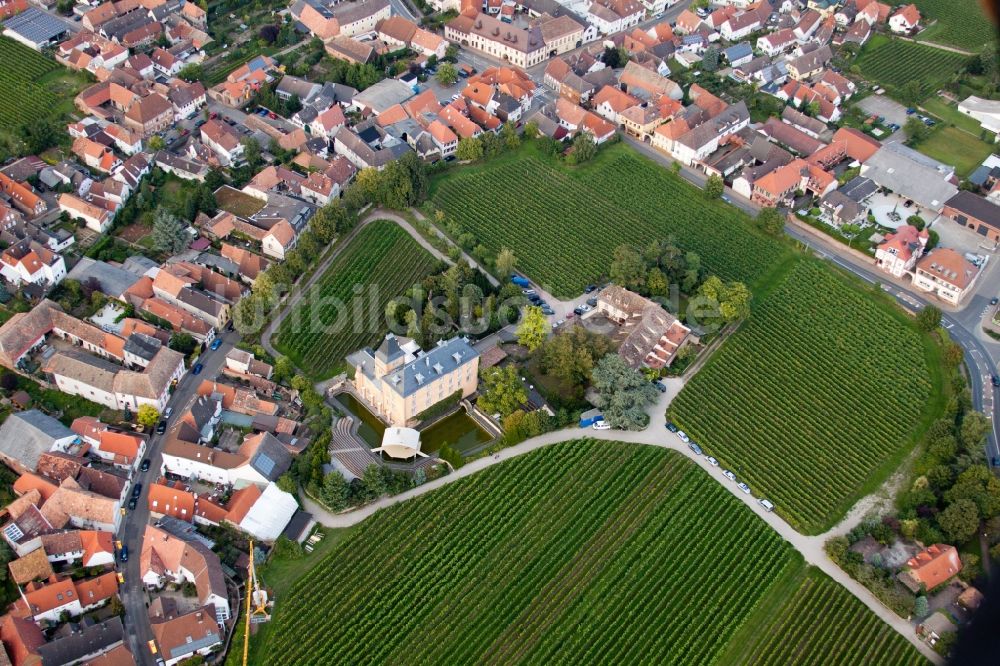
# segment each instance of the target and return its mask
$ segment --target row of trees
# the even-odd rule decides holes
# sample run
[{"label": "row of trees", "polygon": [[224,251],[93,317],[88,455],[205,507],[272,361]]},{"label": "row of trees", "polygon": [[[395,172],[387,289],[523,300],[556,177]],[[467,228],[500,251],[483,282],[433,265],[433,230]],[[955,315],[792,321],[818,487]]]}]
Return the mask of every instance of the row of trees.
[{"label": "row of trees", "polygon": [[521,138],[515,125],[508,121],[501,128],[498,135],[491,132],[485,132],[477,137],[469,137],[461,139],[458,144],[455,155],[456,159],[464,161],[475,161],[483,159],[490,159],[501,154],[506,150],[514,150],[520,146]]}]

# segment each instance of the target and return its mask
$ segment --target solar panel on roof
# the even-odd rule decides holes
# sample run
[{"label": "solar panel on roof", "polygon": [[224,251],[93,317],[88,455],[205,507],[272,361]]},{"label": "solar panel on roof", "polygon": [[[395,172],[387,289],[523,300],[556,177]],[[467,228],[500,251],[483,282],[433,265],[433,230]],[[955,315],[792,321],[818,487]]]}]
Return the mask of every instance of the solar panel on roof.
[{"label": "solar panel on roof", "polygon": [[254,465],[264,476],[270,477],[277,463],[265,453],[259,453],[256,458]]}]

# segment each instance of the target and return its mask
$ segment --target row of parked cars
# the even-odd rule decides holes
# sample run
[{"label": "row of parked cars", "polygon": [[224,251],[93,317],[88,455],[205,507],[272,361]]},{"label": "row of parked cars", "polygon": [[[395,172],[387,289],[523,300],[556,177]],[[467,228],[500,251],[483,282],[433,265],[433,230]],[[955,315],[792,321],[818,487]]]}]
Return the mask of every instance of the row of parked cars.
[{"label": "row of parked cars", "polygon": [[[704,453],[700,446],[694,441],[683,431],[679,430],[677,426],[670,422],[666,422],[666,428],[677,435],[679,439],[687,445],[697,456],[703,456]],[[749,486],[744,482],[739,482],[735,474],[731,471],[727,469],[722,469],[722,475],[729,480],[738,483],[737,487],[744,493],[748,495],[752,492]],[[773,511],[774,507],[772,503],[762,498],[758,500],[760,505],[767,511]],[[706,456],[706,461],[715,468],[720,466],[719,461],[713,456]]]}]

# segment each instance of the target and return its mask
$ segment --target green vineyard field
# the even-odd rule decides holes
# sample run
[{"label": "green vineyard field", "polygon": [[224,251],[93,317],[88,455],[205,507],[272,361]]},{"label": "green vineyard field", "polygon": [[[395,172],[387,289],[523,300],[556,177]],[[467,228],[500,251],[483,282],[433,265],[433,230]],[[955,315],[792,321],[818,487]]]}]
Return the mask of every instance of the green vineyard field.
[{"label": "green vineyard field", "polygon": [[933,19],[936,23],[917,35],[917,39],[948,44],[976,52],[980,50],[991,40],[996,38],[995,31],[989,20],[984,14],[978,0],[913,0],[923,16],[922,24],[929,25]]},{"label": "green vineyard field", "polygon": [[898,458],[915,435],[933,391],[921,338],[914,327],[884,305],[814,260],[801,260],[773,293],[755,306],[753,314],[679,394],[669,409],[669,415],[710,453],[745,478],[756,493],[774,501],[780,514],[800,531],[814,535],[830,527],[860,495],[867,481],[888,474],[887,464]]},{"label": "green vineyard field", "polygon": [[57,99],[46,87],[38,85],[37,81],[47,74],[61,67],[58,63],[27,47],[3,36],[0,40],[0,126],[19,126],[34,119],[48,117],[52,112]]},{"label": "green vineyard field", "polygon": [[[297,367],[314,377],[328,377],[341,367],[345,356],[353,351],[375,342],[386,332],[385,311],[387,303],[439,267],[439,263],[394,222],[379,220],[363,228],[327,269],[316,285],[281,322],[275,340],[275,347],[290,357]],[[359,294],[355,290],[357,285],[364,287]]]},{"label": "green vineyard field", "polygon": [[758,233],[749,226],[749,217],[723,202],[707,200],[699,189],[622,145],[606,148],[599,165],[590,165],[579,172],[567,172],[523,152],[513,159],[506,159],[447,175],[436,188],[433,202],[494,254],[504,247],[511,248],[518,260],[517,268],[559,297],[577,296],[584,286],[607,274],[615,247],[625,243],[641,247],[653,240],[672,238],[683,250],[698,252],[708,271],[725,279],[752,283],[773,266],[785,250],[777,242]]},{"label": "green vineyard field", "polygon": [[929,96],[940,87],[947,79],[964,65],[970,57],[921,44],[876,35],[866,45],[858,59],[858,63],[864,76],[868,79],[883,85],[892,93],[896,93],[911,80],[921,82],[923,97]]},{"label": "green vineyard field", "polygon": [[[767,625],[789,637],[804,627],[819,634],[826,661],[802,661],[798,664],[856,664],[851,655],[885,644],[890,664],[918,664],[920,655],[858,604],[845,615],[826,614],[817,627],[807,624],[814,616],[796,607],[796,617],[774,616],[776,582],[805,576],[806,566],[784,541],[718,483],[678,453],[654,447],[584,440],[555,445],[504,463],[430,493],[378,512],[347,534],[278,601],[275,617],[250,643],[252,664],[400,663],[415,664],[729,664],[740,648],[730,642],[739,631]],[[844,606],[836,584],[816,585],[830,611]]]}]

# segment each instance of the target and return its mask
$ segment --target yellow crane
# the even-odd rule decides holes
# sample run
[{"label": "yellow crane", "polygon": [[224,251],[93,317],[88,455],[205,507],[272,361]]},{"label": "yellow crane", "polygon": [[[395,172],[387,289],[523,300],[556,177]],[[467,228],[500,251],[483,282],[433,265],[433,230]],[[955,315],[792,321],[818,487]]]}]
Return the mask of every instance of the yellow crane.
[{"label": "yellow crane", "polygon": [[247,666],[248,660],[249,642],[251,625],[269,621],[270,617],[268,610],[268,593],[258,582],[254,560],[254,547],[251,539],[249,551],[249,562],[247,570],[246,593],[247,607],[246,605],[245,632],[243,650],[243,666]]}]

